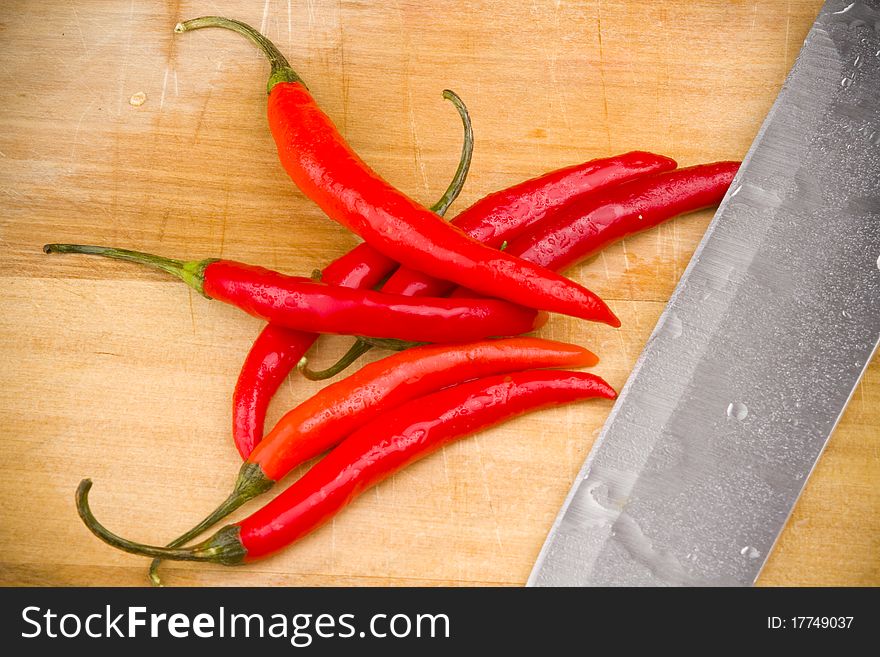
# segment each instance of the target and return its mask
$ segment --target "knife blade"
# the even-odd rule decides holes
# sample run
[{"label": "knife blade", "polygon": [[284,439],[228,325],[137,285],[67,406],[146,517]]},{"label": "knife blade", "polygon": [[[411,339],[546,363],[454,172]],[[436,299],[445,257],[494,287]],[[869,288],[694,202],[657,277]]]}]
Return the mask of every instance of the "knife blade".
[{"label": "knife blade", "polygon": [[528,580],[529,586],[646,585],[753,585],[880,339],[880,0],[849,2],[831,0],[824,5],[778,97],[660,319],[558,515]]}]

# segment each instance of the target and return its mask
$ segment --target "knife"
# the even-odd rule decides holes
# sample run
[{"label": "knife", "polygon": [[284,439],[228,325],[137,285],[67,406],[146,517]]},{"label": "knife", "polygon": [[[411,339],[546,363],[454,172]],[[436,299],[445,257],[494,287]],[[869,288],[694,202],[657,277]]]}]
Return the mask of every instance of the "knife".
[{"label": "knife", "polygon": [[528,580],[529,586],[656,585],[753,585],[880,339],[880,0],[849,2],[831,0],[824,5],[781,91],[646,346],[559,513]]}]

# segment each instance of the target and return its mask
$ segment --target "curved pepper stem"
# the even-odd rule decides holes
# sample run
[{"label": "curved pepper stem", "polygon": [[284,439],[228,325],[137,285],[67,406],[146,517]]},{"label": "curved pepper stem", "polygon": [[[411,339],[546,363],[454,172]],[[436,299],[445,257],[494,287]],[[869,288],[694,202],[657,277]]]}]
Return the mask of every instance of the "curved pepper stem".
[{"label": "curved pepper stem", "polygon": [[217,260],[212,258],[198,261],[184,261],[136,251],[103,246],[70,244],[46,244],[42,249],[46,254],[59,253],[70,253],[92,255],[122,260],[155,268],[166,272],[178,278],[207,298],[211,298],[204,292],[204,272],[206,267]]},{"label": "curved pepper stem", "polygon": [[313,381],[322,381],[333,377],[343,371],[355,362],[364,354],[371,350],[373,346],[361,338],[357,338],[348,351],[336,362],[328,368],[321,370],[312,370],[308,365],[308,359],[304,356],[299,362],[297,367],[301,374],[307,379]]},{"label": "curved pepper stem", "polygon": [[401,351],[420,346],[430,344],[426,342],[407,341],[393,338],[383,338],[361,337],[362,340],[375,347],[392,351]]},{"label": "curved pepper stem", "polygon": [[[168,544],[165,548],[178,548],[198,536],[251,499],[269,490],[275,483],[265,475],[258,464],[245,462],[241,468],[233,491],[227,499],[197,525]],[[162,560],[157,556],[150,564],[149,575],[151,581],[154,586],[163,586],[157,570]]]},{"label": "curved pepper stem", "polygon": [[174,27],[175,34],[208,27],[216,27],[234,31],[242,35],[260,48],[270,62],[271,67],[270,76],[267,83],[267,93],[270,93],[273,87],[280,82],[295,82],[306,86],[298,74],[294,71],[285,57],[272,42],[258,31],[246,23],[233,19],[216,16],[204,16],[179,23]]},{"label": "curved pepper stem", "polygon": [[454,91],[447,89],[442,92],[443,98],[452,102],[459,114],[463,127],[464,134],[460,159],[453,177],[443,195],[429,210],[443,217],[449,207],[458,197],[462,189],[468,174],[471,163],[474,144],[474,136],[471,119],[466,105]]},{"label": "curved pepper stem", "polygon": [[390,339],[358,337],[347,352],[329,367],[323,370],[313,370],[308,367],[308,358],[304,356],[298,363],[297,368],[304,377],[313,381],[322,381],[333,377],[340,373],[356,362],[358,358],[368,352],[375,347],[395,351],[400,351],[427,344],[422,342],[412,342],[390,338]]},{"label": "curved pepper stem", "polygon": [[228,565],[237,565],[242,563],[247,552],[239,540],[240,527],[233,525],[226,526],[204,542],[189,548],[166,548],[138,543],[121,537],[109,531],[96,519],[89,506],[88,494],[93,482],[89,479],[83,479],[76,490],[76,506],[81,519],[90,531],[101,540],[111,546],[133,554],[172,560],[213,562]]}]

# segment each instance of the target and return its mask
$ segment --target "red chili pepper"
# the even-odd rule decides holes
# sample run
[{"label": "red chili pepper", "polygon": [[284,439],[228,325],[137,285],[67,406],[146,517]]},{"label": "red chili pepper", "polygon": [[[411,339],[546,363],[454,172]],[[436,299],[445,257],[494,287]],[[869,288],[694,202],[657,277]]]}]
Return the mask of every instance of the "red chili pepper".
[{"label": "red chili pepper", "polygon": [[266,414],[270,400],[292,369],[317,339],[318,334],[289,329],[273,323],[267,323],[254,342],[243,363],[233,394],[233,441],[243,460],[248,457],[256,444],[262,439]]},{"label": "red chili pepper", "polygon": [[[488,195],[463,211],[450,222],[476,240],[496,248],[520,235],[530,227],[556,213],[576,199],[582,198],[609,187],[654,173],[674,169],[676,165],[673,159],[645,152],[635,151],[611,157],[593,160],[553,171]],[[397,263],[383,256],[368,244],[362,244],[326,268],[322,280],[333,285],[335,281],[368,280],[371,287],[394,270]],[[382,287],[383,292],[416,296],[443,296],[456,287],[454,283],[432,277],[417,270],[401,266]]]},{"label": "red chili pepper", "polygon": [[527,234],[509,243],[508,252],[553,270],[563,270],[592,255],[614,242],[633,234],[653,227],[673,217],[715,205],[721,201],[740,166],[740,162],[719,162],[689,167],[645,177],[611,188],[574,203],[548,221],[537,226]]},{"label": "red chili pepper", "polygon": [[[263,328],[246,356],[233,392],[233,440],[242,458],[246,459],[263,436],[265,417],[271,399],[285,378],[318,338],[319,334],[304,332],[269,323]],[[392,270],[396,263],[386,266],[387,259],[363,243],[348,254],[356,254],[354,259],[349,258],[348,266],[339,267],[340,259],[325,268],[319,278],[327,284],[360,289],[373,287]],[[430,210],[442,216],[461,191],[469,169],[473,148],[473,132],[470,118],[464,102],[452,91],[444,90],[443,97],[453,103],[462,121],[464,133],[461,155],[454,176],[444,193]]]},{"label": "red chili pepper", "polygon": [[111,533],[98,522],[89,508],[88,497],[91,480],[83,480],[77,491],[77,507],[83,521],[96,536],[110,545],[131,553],[162,559],[202,561],[233,565],[250,562],[279,550],[318,528],[359,495],[385,478],[453,441],[527,412],[593,397],[615,398],[616,392],[596,375],[578,372],[527,371],[482,378],[415,399],[361,426],[298,480],[264,507],[243,520],[224,527],[207,540],[190,548],[164,548],[134,543]]},{"label": "red chili pepper", "polygon": [[178,24],[177,32],[206,27],[221,27],[238,32],[259,46],[270,61],[268,119],[282,165],[303,193],[317,203],[326,214],[359,235],[384,255],[400,263],[439,277],[472,287],[483,293],[528,307],[566,314],[619,327],[619,321],[601,299],[585,288],[559,275],[483,245],[443,221],[386,182],[357,156],[274,45],[247,24],[217,17],[204,17]]},{"label": "red chili pepper", "polygon": [[450,342],[529,332],[543,324],[546,318],[542,313],[494,299],[458,299],[424,298],[417,300],[399,295],[386,295],[378,292],[327,286],[306,278],[287,276],[271,270],[226,260],[181,261],[128,250],[86,245],[52,244],[44,246],[45,253],[80,253],[125,260],[154,267],[174,275],[208,298],[220,300],[235,306],[254,316],[288,327],[310,332],[352,334],[426,342]]}]

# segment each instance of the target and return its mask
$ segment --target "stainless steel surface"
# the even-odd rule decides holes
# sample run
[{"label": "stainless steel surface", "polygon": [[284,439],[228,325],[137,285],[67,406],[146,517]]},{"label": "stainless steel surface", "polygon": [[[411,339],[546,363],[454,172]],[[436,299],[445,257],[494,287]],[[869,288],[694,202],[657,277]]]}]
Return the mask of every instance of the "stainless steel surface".
[{"label": "stainless steel surface", "polygon": [[828,2],[823,8],[786,83],[650,339],[568,497],[537,560],[528,585],[752,585],[880,339],[880,0],[865,2]]}]

